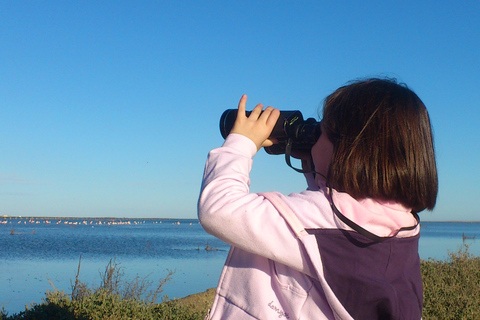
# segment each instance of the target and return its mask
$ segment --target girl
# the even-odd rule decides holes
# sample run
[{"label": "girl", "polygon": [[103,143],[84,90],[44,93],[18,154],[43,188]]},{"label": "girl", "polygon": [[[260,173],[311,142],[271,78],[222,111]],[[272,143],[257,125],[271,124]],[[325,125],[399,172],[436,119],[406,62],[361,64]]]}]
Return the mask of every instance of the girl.
[{"label": "girl", "polygon": [[245,114],[246,96],[241,97],[236,121],[223,146],[210,152],[206,165],[198,206],[199,219],[207,232],[232,245],[217,290],[215,300],[209,315],[210,319],[421,319],[423,295],[418,252],[419,226],[418,212],[435,207],[438,184],[432,134],[427,110],[417,95],[405,86],[391,80],[369,79],[351,83],[338,89],[325,100],[321,125],[321,134],[308,157],[301,157],[306,174],[308,190],[284,196],[275,192],[259,194],[249,192],[249,175],[253,157],[260,148],[274,144],[268,137],[279,116],[279,110],[257,104],[248,118]]}]

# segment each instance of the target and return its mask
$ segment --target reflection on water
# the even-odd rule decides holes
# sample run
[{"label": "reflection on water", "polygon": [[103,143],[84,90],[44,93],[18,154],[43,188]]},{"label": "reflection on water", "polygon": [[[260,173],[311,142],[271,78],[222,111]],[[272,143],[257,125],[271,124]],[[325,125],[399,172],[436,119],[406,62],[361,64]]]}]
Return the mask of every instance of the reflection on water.
[{"label": "reflection on water", "polygon": [[[197,220],[145,219],[147,220],[117,219],[5,219],[0,218],[0,302],[10,314],[24,309],[26,304],[33,302],[41,302],[46,290],[53,290],[52,286],[67,293],[71,293],[71,283],[75,278],[80,256],[81,260],[80,280],[92,286],[97,286],[100,282],[100,275],[111,258],[115,258],[125,273],[125,278],[131,280],[136,276],[145,277],[154,282],[164,278],[168,274],[168,270],[175,270],[172,280],[165,285],[163,293],[171,298],[181,297],[203,291],[216,285],[229,248],[226,244],[205,233]],[[480,223],[451,223],[423,222],[419,252],[422,259],[432,258],[443,260],[448,257],[448,251],[457,251],[464,242],[470,245],[469,252],[480,256],[480,247],[476,239],[480,236]],[[206,245],[219,250],[205,251]]]}]

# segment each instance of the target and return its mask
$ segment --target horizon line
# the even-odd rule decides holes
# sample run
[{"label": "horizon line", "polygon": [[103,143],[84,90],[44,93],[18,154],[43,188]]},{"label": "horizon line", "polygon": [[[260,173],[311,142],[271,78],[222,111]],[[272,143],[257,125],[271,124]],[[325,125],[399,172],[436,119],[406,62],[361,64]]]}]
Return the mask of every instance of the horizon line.
[{"label": "horizon line", "polygon": [[[0,218],[9,219],[48,219],[52,220],[67,219],[119,219],[142,220],[162,220],[160,219],[167,220],[198,220],[198,217],[194,218],[185,218],[163,217],[113,217],[106,216],[104,217],[86,217],[64,216],[60,217],[48,216],[19,216],[1,215]],[[426,222],[435,222],[456,223],[480,223],[480,220],[423,220],[419,223]]]}]

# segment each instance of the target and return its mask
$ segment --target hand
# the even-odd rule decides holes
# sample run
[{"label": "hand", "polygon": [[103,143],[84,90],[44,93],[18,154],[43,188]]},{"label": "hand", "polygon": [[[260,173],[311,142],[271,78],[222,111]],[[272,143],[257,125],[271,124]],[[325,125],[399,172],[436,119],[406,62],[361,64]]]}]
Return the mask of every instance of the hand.
[{"label": "hand", "polygon": [[263,110],[263,104],[258,104],[252,111],[248,118],[246,115],[246,106],[247,96],[243,95],[240,100],[238,107],[237,117],[230,133],[237,133],[245,136],[254,142],[258,150],[263,147],[267,147],[273,145],[274,141],[268,139],[280,115],[280,111],[270,106]]}]

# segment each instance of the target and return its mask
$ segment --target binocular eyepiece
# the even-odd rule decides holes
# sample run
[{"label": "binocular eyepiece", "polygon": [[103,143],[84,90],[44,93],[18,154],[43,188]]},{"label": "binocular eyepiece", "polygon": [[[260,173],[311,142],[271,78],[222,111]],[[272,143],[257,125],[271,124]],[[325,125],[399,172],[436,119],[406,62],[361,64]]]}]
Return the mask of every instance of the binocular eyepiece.
[{"label": "binocular eyepiece", "polygon": [[[312,118],[304,120],[300,111],[296,110],[294,111],[281,111],[280,116],[275,125],[269,139],[275,139],[279,142],[272,146],[264,148],[268,154],[278,155],[279,154],[285,154],[288,143],[293,151],[305,151],[309,152],[318,139],[321,133],[319,122]],[[220,119],[220,131],[223,138],[226,138],[230,132],[236,119],[237,113],[237,109],[227,109],[222,115]],[[251,112],[249,111],[245,113],[249,116]]]}]

